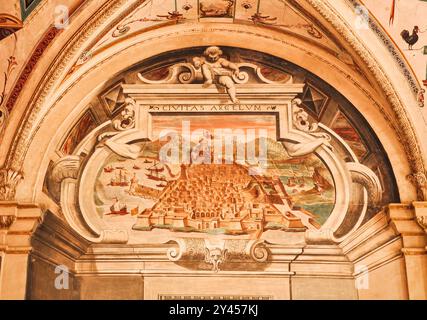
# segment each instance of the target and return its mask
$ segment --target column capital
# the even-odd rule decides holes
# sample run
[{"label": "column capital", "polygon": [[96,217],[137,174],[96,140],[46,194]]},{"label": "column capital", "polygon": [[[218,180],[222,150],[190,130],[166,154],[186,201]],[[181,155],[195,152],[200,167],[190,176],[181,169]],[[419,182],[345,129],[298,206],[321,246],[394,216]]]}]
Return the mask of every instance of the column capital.
[{"label": "column capital", "polygon": [[16,189],[18,184],[24,178],[21,172],[16,171],[9,168],[0,168],[0,201],[11,201],[15,200]]}]

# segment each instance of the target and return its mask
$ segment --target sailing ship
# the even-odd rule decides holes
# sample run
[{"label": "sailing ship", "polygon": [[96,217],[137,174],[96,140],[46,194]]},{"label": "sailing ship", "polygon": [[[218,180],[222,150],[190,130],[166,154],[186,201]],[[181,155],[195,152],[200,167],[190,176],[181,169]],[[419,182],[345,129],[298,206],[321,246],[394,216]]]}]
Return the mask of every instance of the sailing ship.
[{"label": "sailing ship", "polygon": [[127,174],[122,171],[124,170],[119,170],[119,173],[116,172],[116,174],[114,178],[111,178],[109,185],[112,186],[121,186],[119,187],[129,186],[129,182]]},{"label": "sailing ship", "polygon": [[152,166],[148,168],[146,174],[147,178],[153,180],[157,181],[161,181],[166,182],[166,177],[163,173],[165,169],[164,165],[159,162],[157,162]]},{"label": "sailing ship", "polygon": [[126,204],[121,204],[119,200],[116,197],[114,203],[110,208],[110,213],[108,214],[119,215],[125,215],[129,213],[127,210],[127,208]]}]

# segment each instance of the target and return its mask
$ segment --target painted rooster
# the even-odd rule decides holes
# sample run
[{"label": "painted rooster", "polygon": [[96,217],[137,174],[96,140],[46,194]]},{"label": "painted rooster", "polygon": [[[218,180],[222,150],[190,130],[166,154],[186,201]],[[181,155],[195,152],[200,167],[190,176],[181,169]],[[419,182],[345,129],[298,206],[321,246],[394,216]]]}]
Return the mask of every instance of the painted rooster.
[{"label": "painted rooster", "polygon": [[412,36],[408,30],[403,30],[401,33],[402,38],[408,43],[410,51],[411,49],[412,51],[413,45],[415,45],[419,39],[418,32],[419,34],[419,27],[417,26],[416,25],[413,29]]}]

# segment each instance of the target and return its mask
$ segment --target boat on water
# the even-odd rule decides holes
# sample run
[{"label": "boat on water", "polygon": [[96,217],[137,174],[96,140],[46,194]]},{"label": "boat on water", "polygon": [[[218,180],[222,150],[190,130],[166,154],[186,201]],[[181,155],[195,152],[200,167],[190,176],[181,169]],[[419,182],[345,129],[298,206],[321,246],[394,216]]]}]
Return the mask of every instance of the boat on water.
[{"label": "boat on water", "polygon": [[127,175],[123,170],[119,170],[118,174],[117,172],[114,178],[111,178],[110,183],[107,185],[114,186],[118,186],[120,187],[129,186],[129,180]]},{"label": "boat on water", "polygon": [[146,159],[145,158],[144,163],[149,164],[147,163],[152,163],[152,161],[150,161]]},{"label": "boat on water", "polygon": [[157,162],[152,166],[147,169],[146,170],[146,174],[147,178],[155,181],[161,181],[165,182],[167,181],[166,177],[163,173],[165,169],[164,165],[159,162]]},{"label": "boat on water", "polygon": [[140,167],[135,164],[133,166],[134,171],[135,170],[139,170],[142,168]]},{"label": "boat on water", "polygon": [[108,214],[117,215],[126,215],[130,213],[127,210],[127,205],[125,204],[120,203],[120,201],[116,198],[114,203],[113,204],[110,208],[110,213]]}]

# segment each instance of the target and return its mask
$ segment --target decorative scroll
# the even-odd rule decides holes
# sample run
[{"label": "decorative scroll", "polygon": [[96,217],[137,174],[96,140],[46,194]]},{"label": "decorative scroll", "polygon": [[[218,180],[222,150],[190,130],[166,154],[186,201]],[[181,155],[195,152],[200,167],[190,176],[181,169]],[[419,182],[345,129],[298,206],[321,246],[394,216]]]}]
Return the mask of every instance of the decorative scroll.
[{"label": "decorative scroll", "polygon": [[223,240],[219,243],[211,244],[207,239],[199,238],[180,238],[168,242],[168,244],[178,244],[168,249],[167,256],[170,261],[177,262],[187,262],[187,264],[196,266],[202,263],[210,265],[213,272],[219,272],[227,263],[250,262],[264,263],[268,261],[269,252],[263,241],[259,240],[253,240],[231,239]]},{"label": "decorative scroll", "polygon": [[81,164],[81,160],[79,156],[67,156],[57,160],[54,164],[53,169],[51,174],[51,178],[53,182],[58,183],[67,178],[71,178],[76,179]]},{"label": "decorative scroll", "polygon": [[[179,63],[170,67],[168,76],[164,79],[160,80],[149,80],[139,73],[138,76],[143,83],[150,84],[186,84],[199,83],[203,82],[203,87],[208,87],[214,83],[225,88],[233,103],[240,103],[236,96],[236,88],[235,84],[247,84],[250,78],[249,74],[252,74],[258,82],[270,84],[276,83],[267,79],[262,75],[261,68],[251,63],[234,63],[222,57],[223,52],[219,47],[211,46],[206,49],[201,57],[193,57],[192,63]],[[287,83],[292,82],[292,77],[285,82]]]},{"label": "decorative scroll", "polygon": [[379,204],[381,200],[382,196],[382,188],[377,176],[376,176],[374,172],[365,166],[357,163],[347,163],[347,167],[350,171],[353,182],[357,183],[365,187],[368,193],[368,206],[375,206]]}]

